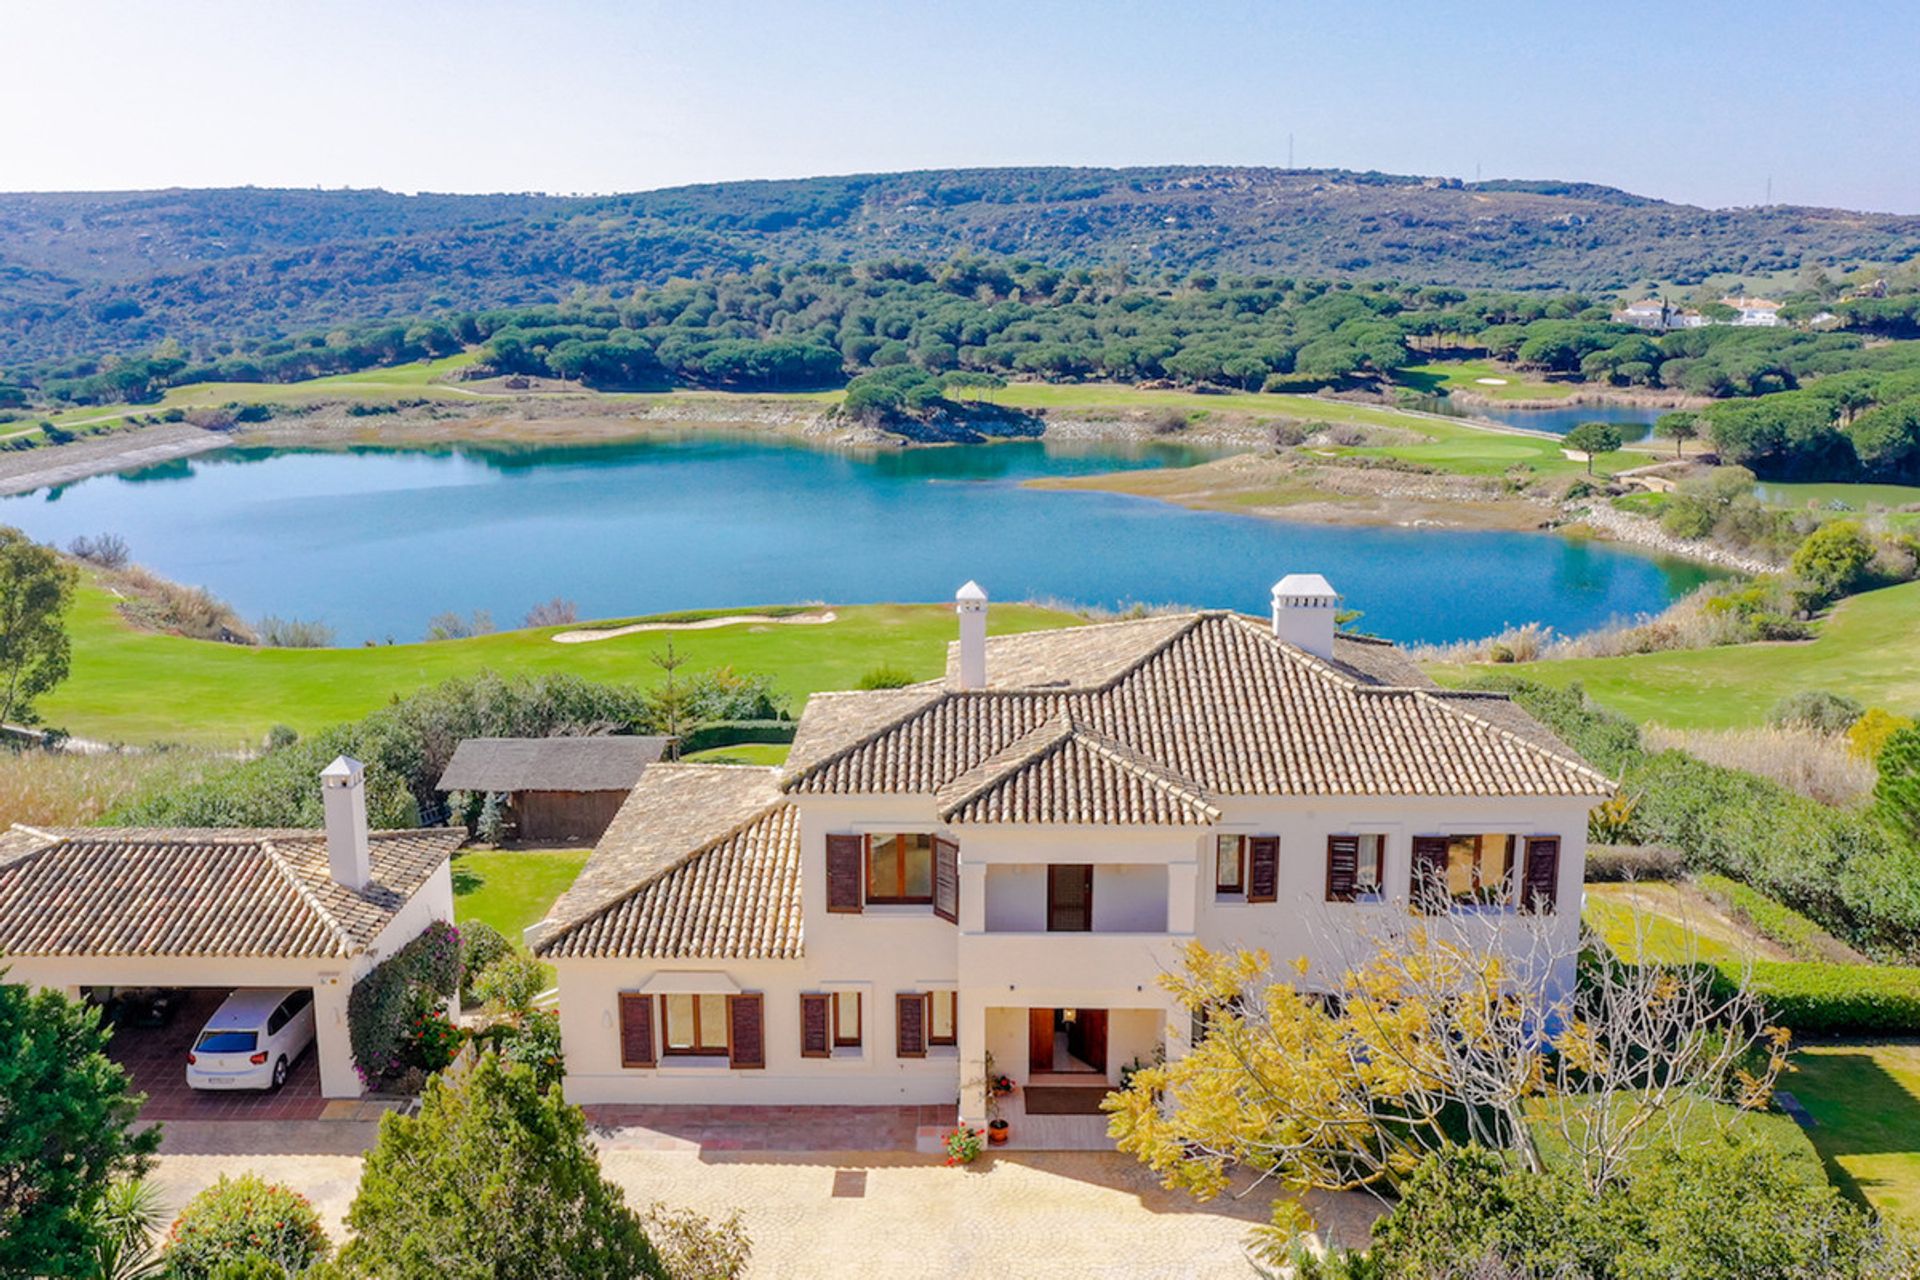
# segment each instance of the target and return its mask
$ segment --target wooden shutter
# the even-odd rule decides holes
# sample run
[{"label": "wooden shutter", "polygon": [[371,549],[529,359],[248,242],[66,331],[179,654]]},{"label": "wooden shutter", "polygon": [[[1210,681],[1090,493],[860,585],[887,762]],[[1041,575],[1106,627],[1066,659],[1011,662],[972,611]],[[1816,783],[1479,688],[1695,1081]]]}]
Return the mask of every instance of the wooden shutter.
[{"label": "wooden shutter", "polygon": [[1276,902],[1277,891],[1279,839],[1273,836],[1255,836],[1248,839],[1247,902]]},{"label": "wooden shutter", "polygon": [[848,834],[829,834],[826,838],[826,865],[827,911],[837,913],[860,913],[862,909],[862,886],[865,840],[863,836]]},{"label": "wooden shutter", "polygon": [[1551,913],[1557,909],[1557,887],[1560,858],[1560,842],[1558,837],[1527,837],[1524,842],[1521,910]]},{"label": "wooden shutter", "polygon": [[752,1069],[765,1067],[763,997],[756,993],[727,996],[727,1003],[730,1035],[728,1049],[730,1067],[738,1069]]},{"label": "wooden shutter", "polygon": [[926,1057],[928,1010],[928,997],[923,993],[897,993],[896,998],[896,1056],[903,1058],[919,1058]]},{"label": "wooden shutter", "polygon": [[831,1056],[830,1034],[831,998],[825,993],[803,993],[800,997],[801,1023],[801,1056],[812,1058],[825,1058]]},{"label": "wooden shutter", "polygon": [[1412,860],[1410,898],[1415,910],[1428,914],[1445,914],[1452,908],[1446,885],[1448,839],[1441,836],[1415,836],[1412,841]]},{"label": "wooden shutter", "polygon": [[956,923],[959,903],[958,850],[957,845],[936,835],[933,839],[933,911],[940,918]]},{"label": "wooden shutter", "polygon": [[1359,838],[1355,836],[1329,836],[1327,847],[1326,886],[1326,900],[1330,902],[1350,902],[1355,900],[1356,894],[1359,848]]},{"label": "wooden shutter", "polygon": [[622,1067],[633,1068],[655,1066],[657,1061],[653,1028],[653,1000],[651,996],[633,993],[621,993],[618,998],[620,1042]]}]

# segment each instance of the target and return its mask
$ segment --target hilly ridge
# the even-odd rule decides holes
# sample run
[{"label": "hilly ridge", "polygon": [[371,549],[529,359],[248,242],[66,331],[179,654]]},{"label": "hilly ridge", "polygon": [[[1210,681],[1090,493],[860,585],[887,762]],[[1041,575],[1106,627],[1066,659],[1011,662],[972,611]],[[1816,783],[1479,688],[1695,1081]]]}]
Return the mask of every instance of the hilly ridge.
[{"label": "hilly ridge", "polygon": [[960,170],[726,183],[604,197],[401,195],[380,191],[254,189],[0,195],[0,366],[82,353],[139,350],[167,337],[204,351],[228,342],[370,318],[561,300],[582,289],[619,291],[680,276],[798,262],[1006,255],[1066,266],[1122,266],[1137,276],[1199,272],[1380,279],[1480,287],[1613,291],[1650,278],[1685,280],[1720,272],[1766,273],[1814,262],[1902,261],[1920,254],[1920,217],[1781,206],[1717,211],[1672,204],[1593,184],[1504,180],[1478,183],[1367,173],[1215,167],[1113,170],[1054,168]]}]

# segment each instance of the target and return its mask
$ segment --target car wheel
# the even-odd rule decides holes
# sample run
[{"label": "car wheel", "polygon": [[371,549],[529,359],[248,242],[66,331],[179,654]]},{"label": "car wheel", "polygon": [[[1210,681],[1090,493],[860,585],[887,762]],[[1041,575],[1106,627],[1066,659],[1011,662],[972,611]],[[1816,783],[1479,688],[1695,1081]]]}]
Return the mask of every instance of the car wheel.
[{"label": "car wheel", "polygon": [[277,1090],[283,1087],[286,1081],[288,1070],[287,1059],[283,1056],[276,1060],[272,1075],[272,1089]]}]

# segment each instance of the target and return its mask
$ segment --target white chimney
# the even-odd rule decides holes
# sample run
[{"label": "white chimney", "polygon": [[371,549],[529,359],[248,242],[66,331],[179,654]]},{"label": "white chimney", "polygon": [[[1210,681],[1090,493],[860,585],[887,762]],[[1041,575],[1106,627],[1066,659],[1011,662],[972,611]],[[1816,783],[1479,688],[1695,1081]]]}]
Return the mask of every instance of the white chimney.
[{"label": "white chimney", "polygon": [[969,580],[956,594],[956,609],[959,619],[959,687],[963,689],[981,689],[986,687],[986,636],[988,597],[984,590],[974,581]]},{"label": "white chimney", "polygon": [[1332,659],[1339,597],[1322,574],[1296,574],[1286,575],[1272,587],[1272,624],[1275,637],[1322,658]]},{"label": "white chimney", "polygon": [[334,880],[346,888],[357,891],[365,888],[371,879],[368,827],[364,786],[364,765],[350,757],[339,756],[321,774],[326,839],[331,873]]}]

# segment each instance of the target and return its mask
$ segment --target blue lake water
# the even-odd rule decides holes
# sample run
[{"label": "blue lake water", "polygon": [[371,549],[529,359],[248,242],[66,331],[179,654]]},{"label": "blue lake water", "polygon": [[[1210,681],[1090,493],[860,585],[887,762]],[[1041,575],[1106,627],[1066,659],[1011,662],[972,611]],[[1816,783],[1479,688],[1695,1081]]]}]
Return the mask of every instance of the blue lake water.
[{"label": "blue lake water", "polygon": [[[1425,397],[1413,407],[1450,416],[1470,417],[1497,422],[1505,425],[1564,435],[1583,422],[1600,421],[1649,430],[1656,419],[1670,410],[1656,407],[1621,405],[1580,405],[1540,409],[1513,408],[1496,404],[1460,406],[1443,397]],[[1630,431],[1626,432],[1630,439],[1642,437],[1646,431]]]},{"label": "blue lake water", "polygon": [[1192,463],[1204,456],[1177,446],[1022,442],[874,452],[843,452],[742,437],[701,437],[609,445],[452,447],[438,449],[230,450],[0,501],[0,521],[62,546],[78,534],[120,533],[138,560],[170,578],[211,588],[251,619],[268,613],[329,622],[341,643],[418,639],[434,613],[485,609],[504,628],[540,601],[563,595],[588,619],[694,607],[821,601],[844,603],[945,600],[964,579],[977,578],[996,599],[1048,598],[1106,606],[1172,602],[1264,612],[1269,584],[1288,571],[1324,572],[1375,632],[1408,642],[1476,636],[1535,619],[1572,632],[1659,608],[1712,575],[1698,566],[1544,534],[1333,527],[1196,511],[1126,495],[1023,489],[1023,479]]}]

